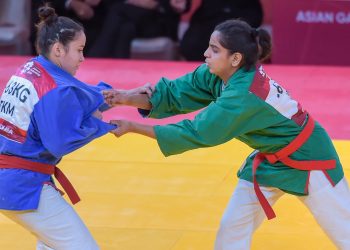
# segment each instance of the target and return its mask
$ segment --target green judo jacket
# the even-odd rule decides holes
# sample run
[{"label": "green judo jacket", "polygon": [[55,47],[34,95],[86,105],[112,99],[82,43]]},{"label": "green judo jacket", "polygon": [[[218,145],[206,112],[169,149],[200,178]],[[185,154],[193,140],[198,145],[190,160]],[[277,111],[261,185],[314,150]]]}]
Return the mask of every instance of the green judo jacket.
[{"label": "green judo jacket", "polygon": [[[158,82],[150,101],[153,107],[148,116],[154,118],[163,118],[202,109],[193,120],[184,120],[175,124],[155,126],[155,132],[158,144],[163,154],[167,156],[181,153],[188,150],[204,147],[209,147],[221,144],[235,138],[243,142],[255,150],[247,159],[238,172],[238,177],[252,182],[252,160],[256,152],[273,153],[288,145],[301,131],[306,121],[307,113],[297,101],[293,100],[287,91],[280,85],[269,77],[260,65],[248,71],[241,69],[234,73],[225,86],[221,79],[215,75],[210,73],[208,68],[204,63],[193,72],[174,80],[163,78]],[[280,162],[274,164],[264,161],[259,167],[256,174],[259,185],[276,187],[286,192],[298,195],[303,195],[307,194],[308,171],[297,170],[287,166]],[[315,129],[305,144],[290,156],[293,160],[337,160],[336,168],[327,171],[333,182],[338,183],[344,175],[340,161],[331,140],[324,129],[316,122]]]}]

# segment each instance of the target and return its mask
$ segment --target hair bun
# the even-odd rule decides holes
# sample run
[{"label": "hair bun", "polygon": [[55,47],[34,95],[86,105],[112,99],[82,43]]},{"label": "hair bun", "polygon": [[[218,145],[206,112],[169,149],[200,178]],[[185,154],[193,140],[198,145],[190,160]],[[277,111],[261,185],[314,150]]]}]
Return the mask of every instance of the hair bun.
[{"label": "hair bun", "polygon": [[54,8],[50,7],[47,5],[44,6],[39,8],[38,11],[38,15],[40,19],[40,21],[44,22],[48,24],[49,24],[56,20],[58,16],[57,15]]}]

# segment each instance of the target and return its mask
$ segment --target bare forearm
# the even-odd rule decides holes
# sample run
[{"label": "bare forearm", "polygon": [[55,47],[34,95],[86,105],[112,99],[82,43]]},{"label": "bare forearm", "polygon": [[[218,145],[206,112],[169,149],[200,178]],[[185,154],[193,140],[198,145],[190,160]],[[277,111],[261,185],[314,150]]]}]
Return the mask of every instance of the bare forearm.
[{"label": "bare forearm", "polygon": [[127,105],[147,110],[151,110],[152,109],[152,105],[149,100],[152,95],[153,91],[153,89],[151,85],[147,83],[143,86],[129,90],[119,90],[121,89],[106,90],[102,92],[103,95],[106,103],[111,106],[122,105]]},{"label": "bare forearm", "polygon": [[156,139],[156,136],[154,130],[154,126],[150,125],[141,124],[133,122],[131,123],[130,124],[130,132],[137,133],[151,138]]},{"label": "bare forearm", "polygon": [[130,93],[132,94],[127,94],[125,100],[124,104],[126,105],[135,107],[147,110],[151,110],[152,109],[152,105],[149,100],[149,98],[147,94],[134,94]]}]

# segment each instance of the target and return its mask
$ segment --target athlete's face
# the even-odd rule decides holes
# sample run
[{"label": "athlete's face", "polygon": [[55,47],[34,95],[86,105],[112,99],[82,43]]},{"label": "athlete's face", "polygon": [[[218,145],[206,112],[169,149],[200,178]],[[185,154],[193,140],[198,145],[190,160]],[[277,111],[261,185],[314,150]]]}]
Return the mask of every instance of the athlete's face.
[{"label": "athlete's face", "polygon": [[231,54],[230,51],[225,48],[220,44],[219,40],[220,36],[220,32],[214,31],[211,36],[208,47],[204,54],[205,58],[205,61],[209,68],[210,72],[220,77],[225,83],[231,77],[234,72],[238,69],[239,63],[237,65],[237,53]]},{"label": "athlete's face", "polygon": [[78,32],[75,37],[75,39],[68,43],[67,47],[63,47],[60,43],[59,46],[59,53],[57,53],[57,59],[56,64],[66,71],[72,75],[75,75],[81,63],[84,61],[83,50],[85,46],[86,41],[86,37],[84,33],[85,32]]}]

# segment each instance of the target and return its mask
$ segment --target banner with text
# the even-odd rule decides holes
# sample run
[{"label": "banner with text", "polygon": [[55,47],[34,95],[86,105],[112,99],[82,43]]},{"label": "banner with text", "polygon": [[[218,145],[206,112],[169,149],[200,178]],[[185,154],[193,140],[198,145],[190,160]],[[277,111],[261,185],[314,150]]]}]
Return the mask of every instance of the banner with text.
[{"label": "banner with text", "polygon": [[272,62],[282,64],[295,64],[340,65],[350,65],[350,1],[337,0],[273,0],[272,12],[273,32],[273,41]]}]

